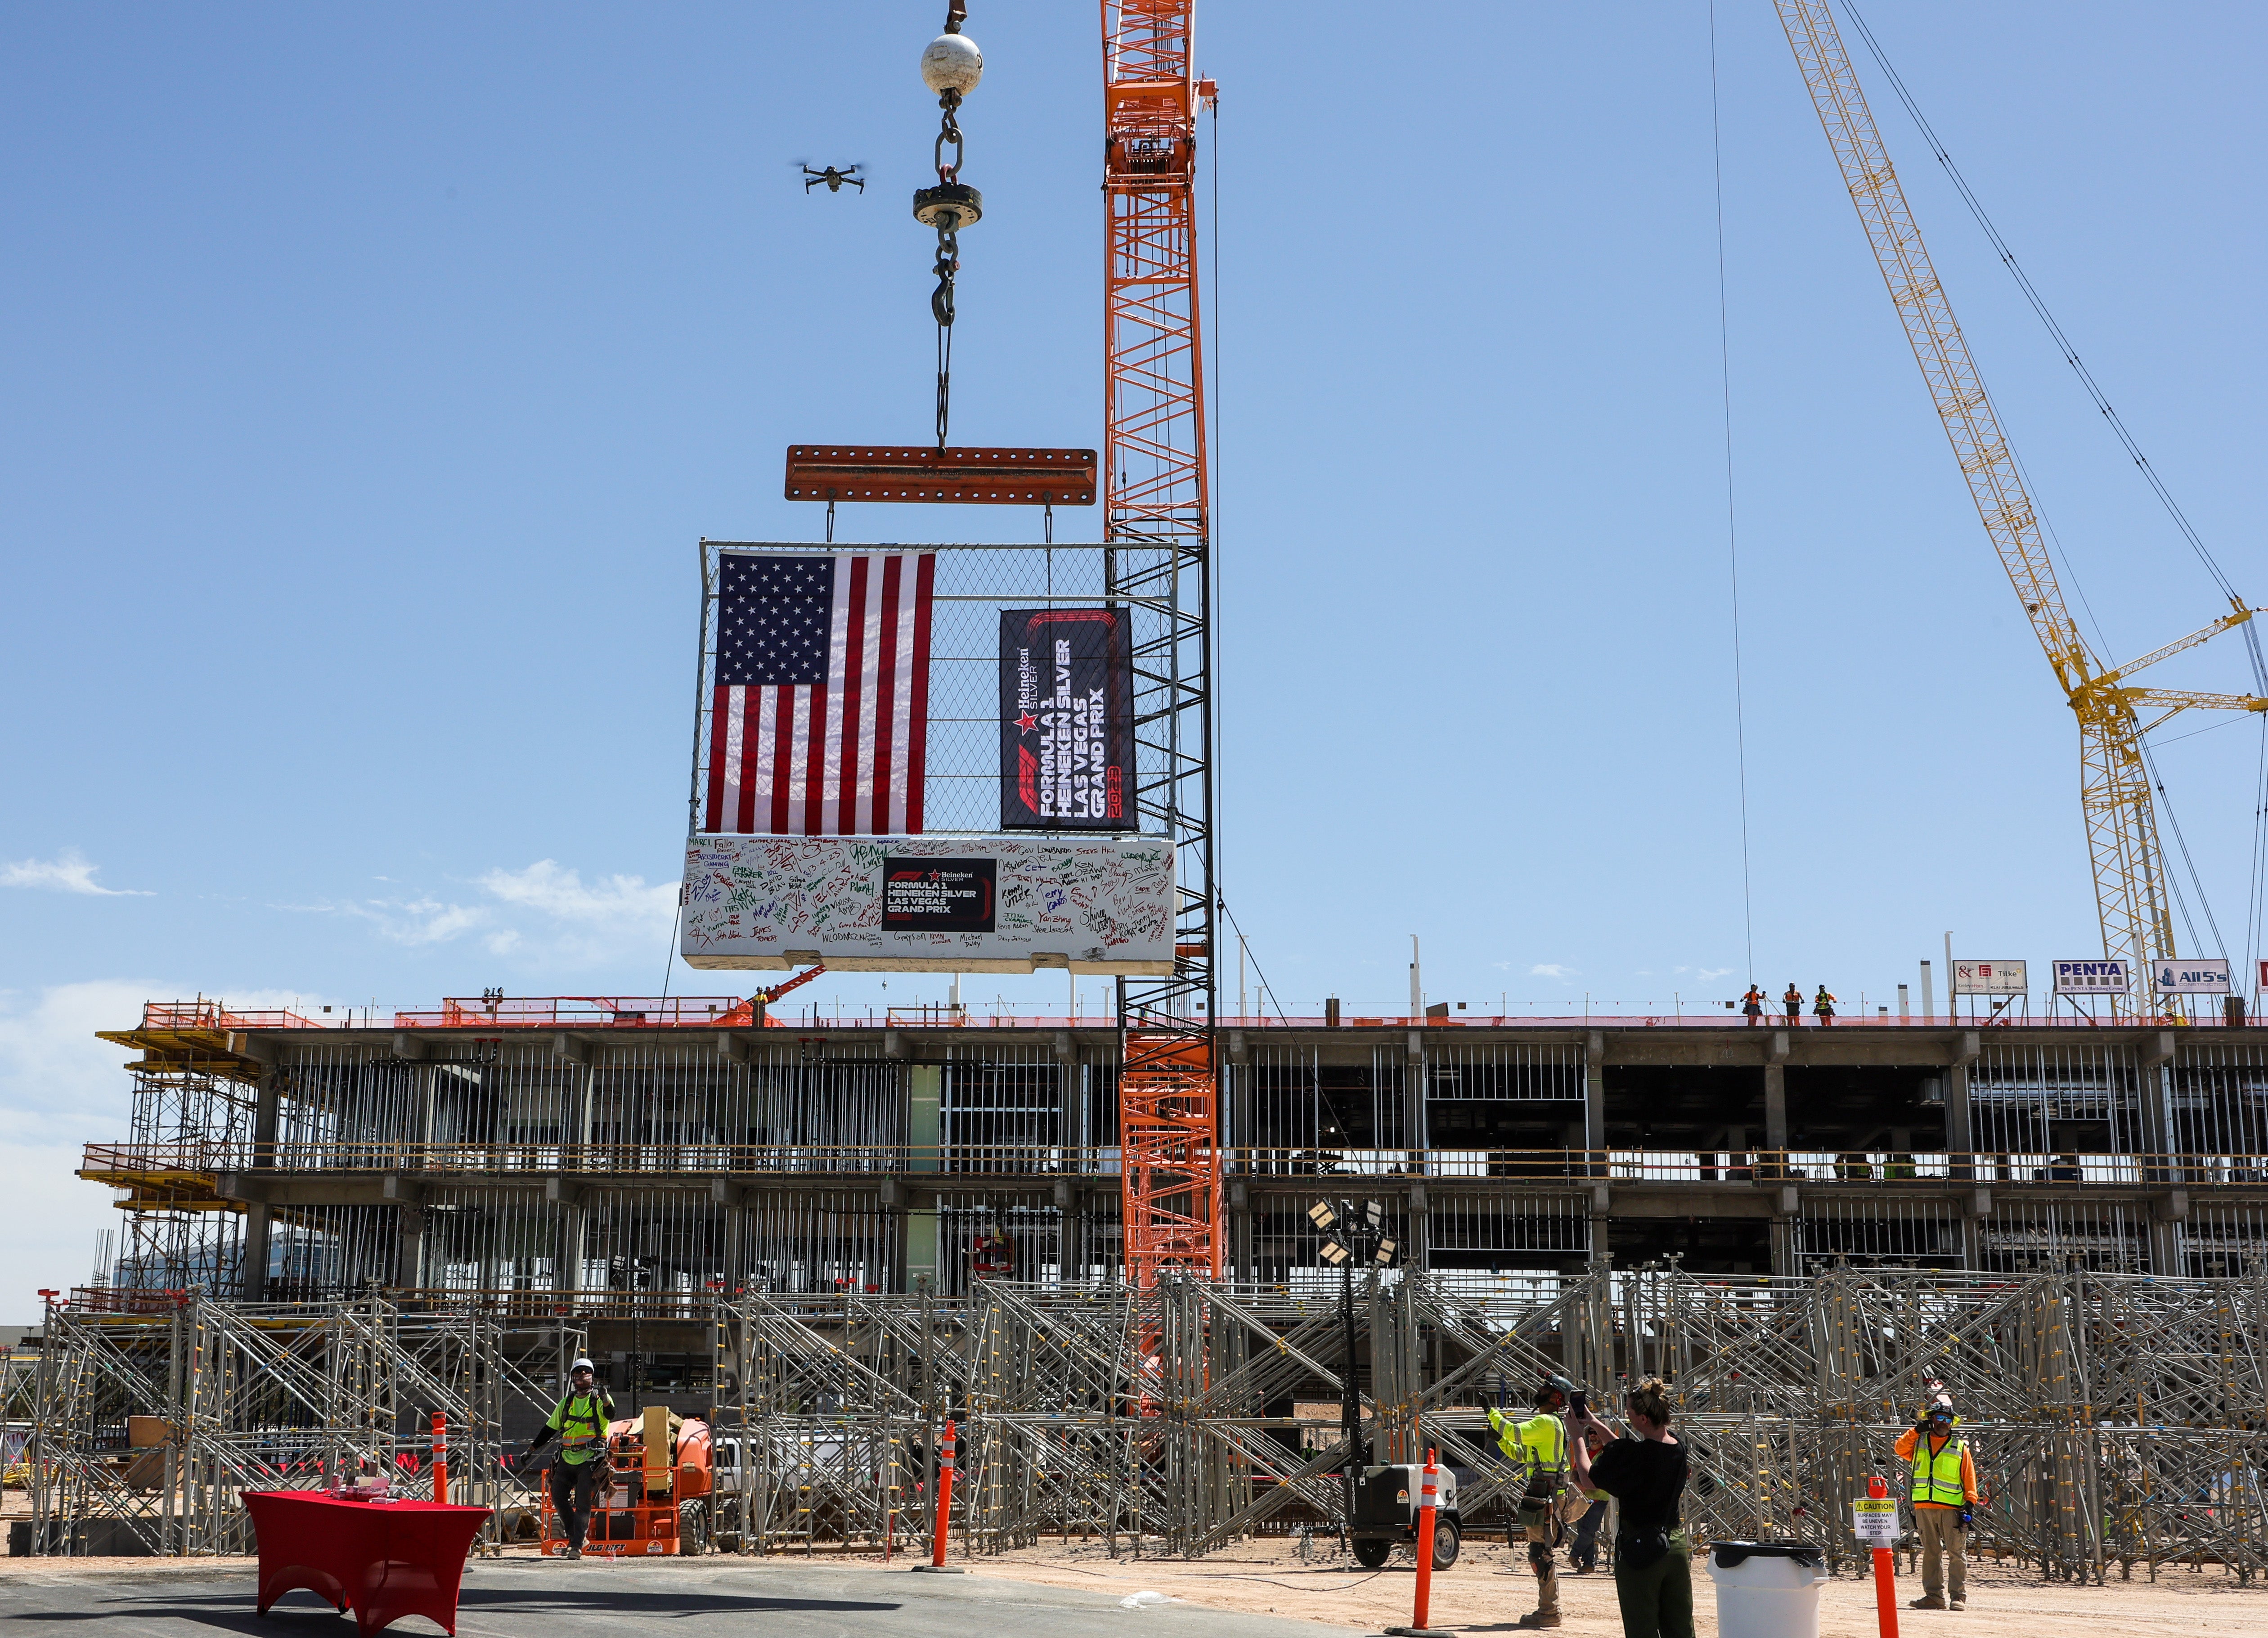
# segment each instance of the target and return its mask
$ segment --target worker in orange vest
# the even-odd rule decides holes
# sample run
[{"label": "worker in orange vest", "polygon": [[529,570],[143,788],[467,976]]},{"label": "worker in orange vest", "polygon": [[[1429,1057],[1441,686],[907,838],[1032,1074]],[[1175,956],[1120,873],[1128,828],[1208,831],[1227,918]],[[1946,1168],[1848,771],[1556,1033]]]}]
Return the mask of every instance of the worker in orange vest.
[{"label": "worker in orange vest", "polygon": [[1791,982],[1781,998],[1786,1022],[1791,1027],[1799,1025],[1804,1002],[1804,997],[1797,985]]},{"label": "worker in orange vest", "polygon": [[1949,1397],[1940,1391],[1920,1413],[1914,1426],[1899,1437],[1893,1447],[1898,1457],[1911,1463],[1912,1479],[1911,1496],[1923,1552],[1924,1596],[1911,1602],[1911,1607],[1926,1610],[1964,1610],[1967,1531],[1978,1494],[1973,1461],[1966,1440],[1955,1436],[1956,1417]]},{"label": "worker in orange vest", "polygon": [[1765,995],[1752,982],[1742,1000],[1742,1009],[1750,1028],[1758,1025],[1764,1009]]},{"label": "worker in orange vest", "polygon": [[1813,1009],[1821,1026],[1831,1026],[1835,1018],[1835,1003],[1837,999],[1822,983],[1818,987],[1814,1001]]}]

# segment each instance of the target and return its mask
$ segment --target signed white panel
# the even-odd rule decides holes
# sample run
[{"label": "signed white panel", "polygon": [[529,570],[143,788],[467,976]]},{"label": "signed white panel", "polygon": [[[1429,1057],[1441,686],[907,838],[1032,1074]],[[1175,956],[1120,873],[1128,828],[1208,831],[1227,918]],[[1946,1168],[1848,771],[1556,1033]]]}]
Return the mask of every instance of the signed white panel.
[{"label": "signed white panel", "polygon": [[1013,971],[1065,967],[1079,974],[1169,974],[1173,966],[1174,852],[1169,840],[1153,836],[1076,835],[865,837],[696,836],[688,845],[681,953],[694,968],[781,970],[817,961],[842,970]]}]

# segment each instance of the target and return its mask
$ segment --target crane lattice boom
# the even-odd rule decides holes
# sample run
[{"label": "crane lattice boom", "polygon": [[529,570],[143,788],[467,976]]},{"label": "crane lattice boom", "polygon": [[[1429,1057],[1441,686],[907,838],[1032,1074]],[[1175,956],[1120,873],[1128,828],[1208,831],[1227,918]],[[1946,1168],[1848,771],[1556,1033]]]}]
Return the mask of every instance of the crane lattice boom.
[{"label": "crane lattice boom", "polygon": [[2143,749],[2142,708],[2158,711],[2149,727],[2176,711],[2196,707],[2268,712],[2268,699],[2132,687],[2124,680],[2146,666],[2250,620],[2252,612],[2241,603],[2205,629],[2115,669],[2099,663],[2066,609],[2035,507],[1869,110],[1827,0],[1775,0],[1784,29],[1981,519],[2080,727],[2083,809],[2106,956],[2125,959],[2137,999],[2146,993],[2150,963],[2176,954],[2169,890]]},{"label": "crane lattice boom", "polygon": [[1101,0],[1106,128],[1106,390],[1103,477],[1108,583],[1113,594],[1149,609],[1158,624],[1136,647],[1137,807],[1145,823],[1172,837],[1176,852],[1175,968],[1170,978],[1122,981],[1119,1111],[1125,1267],[1130,1282],[1147,1290],[1168,1267],[1218,1276],[1223,1268],[1219,1096],[1212,1022],[1215,891],[1211,869],[1210,533],[1196,214],[1197,119],[1212,88],[1194,74],[1192,0]]}]

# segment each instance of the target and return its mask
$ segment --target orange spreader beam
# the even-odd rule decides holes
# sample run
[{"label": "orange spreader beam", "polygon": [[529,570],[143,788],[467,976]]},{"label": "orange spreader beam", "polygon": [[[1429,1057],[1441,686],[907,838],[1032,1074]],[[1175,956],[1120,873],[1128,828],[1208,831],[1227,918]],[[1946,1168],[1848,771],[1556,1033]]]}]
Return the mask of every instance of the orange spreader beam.
[{"label": "orange spreader beam", "polygon": [[[1194,189],[1197,113],[1212,89],[1194,76],[1192,44],[1193,0],[1101,0],[1107,131],[1106,393],[1103,470],[1106,541],[1144,541],[1203,551],[1210,532]],[[1126,1034],[1120,1081],[1123,1221],[1127,1278],[1140,1290],[1153,1288],[1161,1271],[1173,1267],[1218,1277],[1223,1271],[1219,1089],[1209,1018],[1163,1019],[1152,1012]]]},{"label": "orange spreader beam", "polygon": [[947,448],[828,445],[789,446],[786,458],[784,493],[787,499],[814,501],[953,502],[1000,505],[1089,505],[1096,499],[1096,454],[1092,449],[959,447]]}]

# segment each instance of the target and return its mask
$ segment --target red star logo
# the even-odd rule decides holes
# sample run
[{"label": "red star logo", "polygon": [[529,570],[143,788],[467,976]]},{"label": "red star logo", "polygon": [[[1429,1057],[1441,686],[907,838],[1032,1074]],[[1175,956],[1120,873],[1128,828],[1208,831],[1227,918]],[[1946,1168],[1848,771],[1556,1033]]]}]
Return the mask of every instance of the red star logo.
[{"label": "red star logo", "polygon": [[1023,714],[1018,719],[1015,725],[1020,732],[1031,732],[1035,730],[1038,726],[1035,718],[1028,714]]}]

